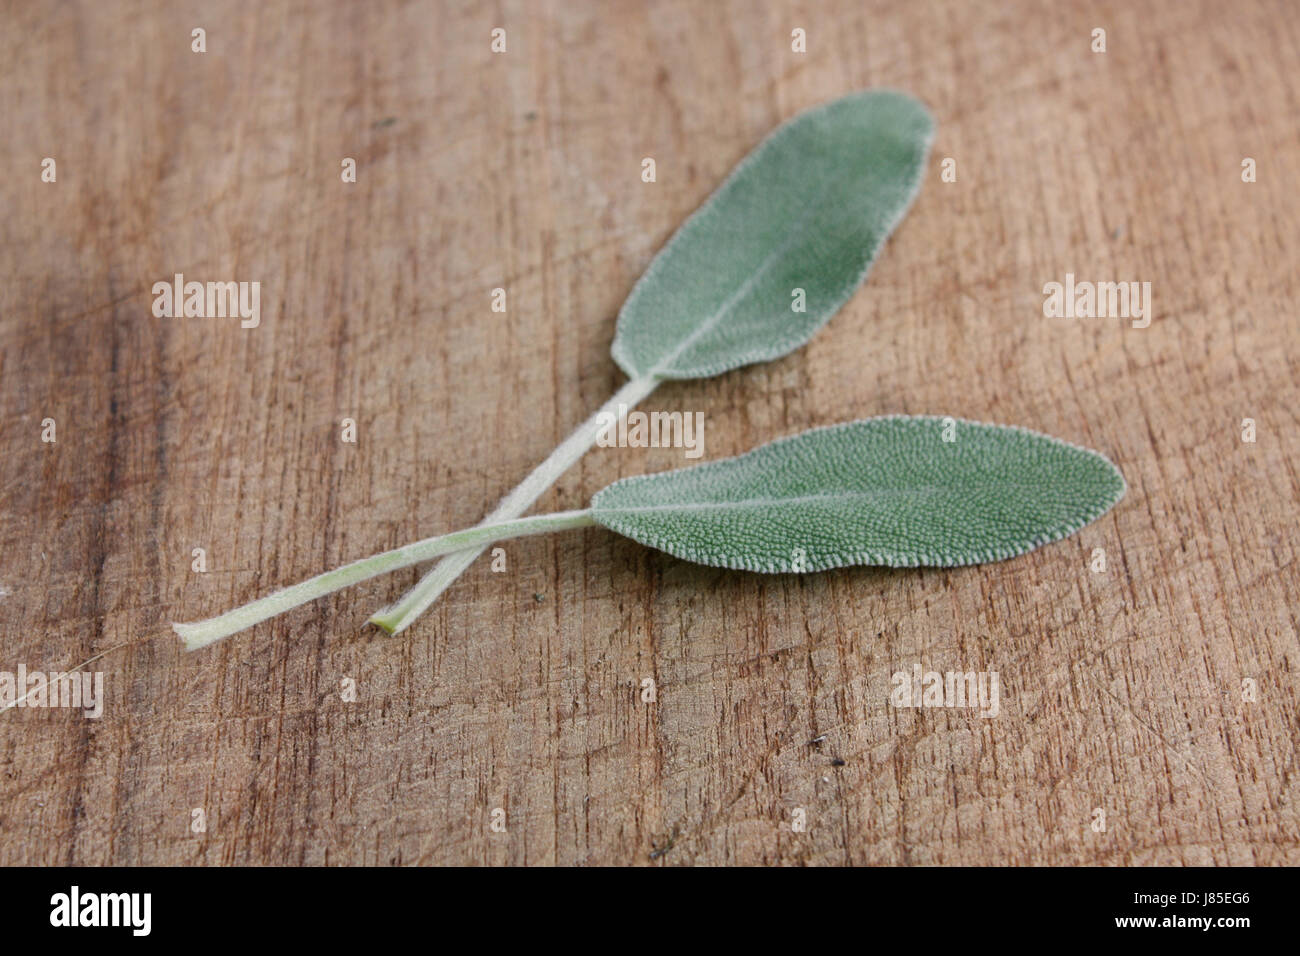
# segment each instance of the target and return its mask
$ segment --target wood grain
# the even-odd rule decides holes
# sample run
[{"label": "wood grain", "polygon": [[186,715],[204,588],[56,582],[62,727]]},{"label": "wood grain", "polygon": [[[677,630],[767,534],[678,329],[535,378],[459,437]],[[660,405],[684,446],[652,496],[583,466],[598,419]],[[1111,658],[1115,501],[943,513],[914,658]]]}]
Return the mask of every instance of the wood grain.
[{"label": "wood grain", "polygon": [[[108,695],[102,719],[24,707],[0,713],[0,864],[381,864],[1276,864],[1300,862],[1296,413],[1300,29],[1287,3],[1059,4],[1024,2],[278,4],[7,3],[3,15],[0,259],[0,670],[66,668],[99,653]],[[937,413],[1026,426],[1104,451],[1124,469],[1131,492],[1115,511],[1077,536],[1009,563],[949,571],[856,570],[774,578],[692,567],[595,529],[508,544],[506,574],[481,559],[408,635],[388,639],[362,622],[417,580],[415,568],[325,599],[201,653],[182,655],[166,622],[207,616],[360,555],[475,522],[622,380],[608,354],[617,308],[658,247],[755,143],[798,109],[878,84],[910,90],[933,108],[939,133],[923,193],[858,296],[805,348],[784,360],[658,391],[652,407],[705,412],[709,459],[809,427],[883,413]],[[1001,714],[889,706],[892,673],[923,667],[1000,673]],[[262,321],[153,318],[151,285],[180,272],[197,281],[260,281]],[[1155,321],[1043,318],[1043,284],[1077,278],[1151,281]],[[680,450],[596,449],[538,507],[571,509],[614,478],[683,464]],[[808,53],[790,52],[792,28],[807,29]],[[642,157],[657,159],[657,183],[640,182]],[[494,26],[507,28],[507,53],[489,51]],[[940,182],[942,158],[957,159],[958,182]],[[342,418],[358,422],[359,442],[340,442]],[[505,315],[489,310],[496,286],[509,290]],[[190,52],[192,28],[207,30],[207,53]],[[1092,28],[1107,29],[1107,53],[1090,51]],[[357,159],[358,182],[341,182],[342,158]],[[57,183],[39,180],[45,156],[57,159]],[[1242,158],[1257,160],[1258,182],[1242,183]],[[207,574],[190,570],[194,547],[208,552]],[[56,419],[57,443],[41,442],[42,419]]]}]

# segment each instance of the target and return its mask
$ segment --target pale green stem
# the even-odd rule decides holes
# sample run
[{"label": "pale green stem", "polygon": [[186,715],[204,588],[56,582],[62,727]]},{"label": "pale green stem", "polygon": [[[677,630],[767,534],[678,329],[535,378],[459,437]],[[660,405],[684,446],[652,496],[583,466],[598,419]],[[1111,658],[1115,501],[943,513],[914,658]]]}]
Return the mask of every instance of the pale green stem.
[{"label": "pale green stem", "polygon": [[183,641],[187,650],[195,650],[312,600],[386,572],[406,567],[435,557],[471,547],[483,548],[495,541],[527,535],[589,526],[595,523],[589,510],[558,513],[480,525],[473,528],[421,540],[397,549],[370,556],[316,576],[213,618],[193,623],[173,623],[173,628]]},{"label": "pale green stem", "polygon": [[[566,471],[597,441],[605,415],[618,416],[620,404],[632,409],[652,392],[660,380],[652,375],[630,380],[612,398],[577,429],[485,518],[485,523],[506,521],[519,517]],[[444,558],[396,603],[376,613],[369,620],[391,634],[399,633],[414,622],[486,548],[477,545]]]}]

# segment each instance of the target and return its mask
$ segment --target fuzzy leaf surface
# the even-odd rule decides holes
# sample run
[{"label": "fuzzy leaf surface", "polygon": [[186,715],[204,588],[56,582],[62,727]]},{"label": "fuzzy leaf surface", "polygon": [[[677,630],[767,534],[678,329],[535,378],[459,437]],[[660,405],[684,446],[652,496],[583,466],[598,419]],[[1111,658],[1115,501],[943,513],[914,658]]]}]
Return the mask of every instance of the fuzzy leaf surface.
[{"label": "fuzzy leaf surface", "polygon": [[737,457],[658,474],[623,479],[601,490],[592,500],[591,513],[597,522],[634,540],[698,564],[765,572],[815,571],[854,565],[951,567],[1010,558],[1069,535],[1105,513],[1124,496],[1126,484],[1119,470],[1103,455],[1026,429],[927,416],[887,416],[816,429],[775,441]]},{"label": "fuzzy leaf surface", "polygon": [[[736,367],[782,356],[804,344],[857,291],[885,239],[903,217],[920,186],[934,125],[924,106],[910,96],[892,91],[866,91],[846,96],[799,114],[778,128],[741,161],[715,193],[681,226],[648,267],[621,309],[611,354],[632,380],[646,376],[673,379],[708,377]],[[796,289],[803,289],[805,311],[794,311]]]}]

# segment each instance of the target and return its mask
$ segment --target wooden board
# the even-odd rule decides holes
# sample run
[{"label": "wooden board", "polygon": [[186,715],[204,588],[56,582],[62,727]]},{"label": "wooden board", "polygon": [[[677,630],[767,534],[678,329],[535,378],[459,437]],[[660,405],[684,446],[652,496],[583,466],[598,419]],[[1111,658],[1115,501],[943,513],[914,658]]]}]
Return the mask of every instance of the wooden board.
[{"label": "wooden board", "polygon": [[[1300,228],[1296,17],[1284,2],[1108,4],[824,3],[280,4],[9,4],[3,16],[0,256],[0,671],[64,669],[99,654],[106,695],[100,719],[52,708],[0,712],[0,864],[540,864],[1275,864],[1300,862],[1297,662],[1297,268]],[[696,568],[595,529],[509,543],[504,574],[481,559],[415,628],[392,640],[362,623],[418,579],[416,568],[374,580],[196,654],[182,654],[167,622],[208,616],[355,557],[475,522],[623,381],[608,352],[620,303],[661,244],[757,141],[797,110],[869,85],[909,89],[932,107],[939,129],[923,193],[861,292],[807,347],[780,361],[657,391],[651,407],[705,412],[708,459],[809,427],[883,413],[937,413],[1026,426],[1103,451],[1123,468],[1131,492],[1115,511],[1073,538],[1004,564],[948,571],[855,571],[771,577]],[[261,321],[154,317],[152,285],[179,273],[194,281],[259,281]],[[1154,321],[1044,318],[1044,284],[1075,279],[1150,282]],[[998,672],[1000,712],[891,706],[892,674],[923,670]],[[681,449],[595,449],[538,506],[576,508],[613,478],[682,465]],[[490,52],[492,28],[506,28],[506,53]],[[792,29],[806,29],[807,53],[791,52]],[[358,442],[341,442],[342,419],[356,420]],[[642,158],[656,159],[657,181],[641,182]],[[508,290],[506,313],[490,310],[495,287]],[[191,52],[193,28],[206,29],[206,53]]]}]

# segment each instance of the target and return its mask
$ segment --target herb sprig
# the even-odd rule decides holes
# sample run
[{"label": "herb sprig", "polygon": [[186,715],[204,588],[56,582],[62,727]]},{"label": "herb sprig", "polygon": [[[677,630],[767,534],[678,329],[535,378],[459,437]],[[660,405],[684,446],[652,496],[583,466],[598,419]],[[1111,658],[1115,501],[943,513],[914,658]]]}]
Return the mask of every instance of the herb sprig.
[{"label": "herb sprig", "polygon": [[172,626],[191,651],[336,590],[430,558],[520,536],[599,525],[680,558],[705,565],[771,573],[811,572],[856,565],[952,567],[1010,558],[1067,535],[1105,513],[1125,494],[1125,479],[1101,454],[1024,429],[927,416],[887,416],[811,430],[772,442],[739,456],[673,471],[618,480],[595,495],[588,509],[500,521],[424,540],[345,565],[209,620]]},{"label": "herb sprig", "polygon": [[[684,224],[657,255],[630,294],[619,315],[611,354],[630,379],[606,405],[578,428],[484,519],[500,523],[520,516],[597,441],[602,415],[638,405],[663,381],[707,377],[748,364],[776,359],[803,345],[857,291],[886,238],[903,217],[919,189],[934,128],[927,110],[914,98],[891,90],[854,93],[804,112],[779,127],[741,161],[720,187]],[[394,634],[406,629],[483,551],[472,547],[445,558],[396,603],[371,616],[371,622]]]}]

